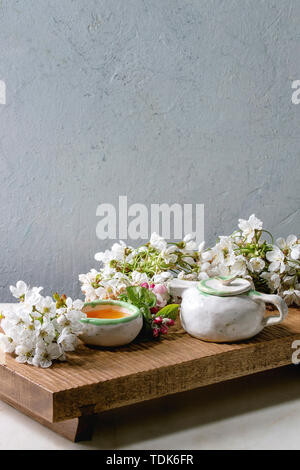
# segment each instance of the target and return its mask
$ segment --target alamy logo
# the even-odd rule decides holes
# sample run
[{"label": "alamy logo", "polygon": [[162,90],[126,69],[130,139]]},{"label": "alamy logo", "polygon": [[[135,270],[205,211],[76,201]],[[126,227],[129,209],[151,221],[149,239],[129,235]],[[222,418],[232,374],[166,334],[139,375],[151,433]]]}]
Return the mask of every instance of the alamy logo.
[{"label": "alamy logo", "polygon": [[6,85],[4,81],[2,80],[0,80],[0,104],[1,104],[5,105],[6,103]]},{"label": "alamy logo", "polygon": [[294,80],[291,85],[292,89],[296,89],[295,90],[292,94],[291,100],[293,104],[297,104],[296,105],[300,103],[300,80]]},{"label": "alamy logo", "polygon": [[196,242],[201,243],[204,239],[204,204],[181,204],[175,203],[171,205],[166,203],[156,204],[150,204],[150,211],[146,205],[139,203],[135,203],[128,206],[127,196],[119,196],[118,211],[113,204],[104,203],[97,206],[96,214],[100,219],[96,227],[96,234],[99,239],[103,240],[107,239],[136,240],[148,240],[152,232],[157,232],[166,239],[181,240],[186,233],[193,233],[196,237]]}]

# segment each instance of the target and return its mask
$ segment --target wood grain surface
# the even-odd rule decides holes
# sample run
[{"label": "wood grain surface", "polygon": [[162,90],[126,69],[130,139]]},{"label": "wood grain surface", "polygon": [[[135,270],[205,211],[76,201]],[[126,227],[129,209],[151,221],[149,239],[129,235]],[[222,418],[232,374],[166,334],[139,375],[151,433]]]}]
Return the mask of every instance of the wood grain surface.
[{"label": "wood grain surface", "polygon": [[167,395],[289,364],[292,357],[292,342],[296,339],[300,339],[300,309],[291,309],[285,321],[280,325],[268,327],[253,339],[233,344],[220,344],[203,342],[191,337],[179,328],[162,340],[137,343],[114,349],[98,349],[85,346],[81,344],[76,352],[68,355],[68,362],[58,363],[48,369],[42,369],[27,365],[17,363],[12,356],[7,354],[0,368],[0,398],[33,417],[42,422],[54,423],[90,415],[110,409]]}]

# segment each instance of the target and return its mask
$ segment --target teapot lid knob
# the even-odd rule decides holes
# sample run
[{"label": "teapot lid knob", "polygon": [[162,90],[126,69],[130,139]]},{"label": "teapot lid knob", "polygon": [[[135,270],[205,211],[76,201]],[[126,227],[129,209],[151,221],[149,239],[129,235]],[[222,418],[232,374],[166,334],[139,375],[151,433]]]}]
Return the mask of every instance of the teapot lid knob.
[{"label": "teapot lid knob", "polygon": [[202,280],[198,285],[198,289],[202,292],[212,295],[219,296],[233,296],[241,294],[246,292],[251,289],[251,284],[248,280],[234,276],[221,276]]}]

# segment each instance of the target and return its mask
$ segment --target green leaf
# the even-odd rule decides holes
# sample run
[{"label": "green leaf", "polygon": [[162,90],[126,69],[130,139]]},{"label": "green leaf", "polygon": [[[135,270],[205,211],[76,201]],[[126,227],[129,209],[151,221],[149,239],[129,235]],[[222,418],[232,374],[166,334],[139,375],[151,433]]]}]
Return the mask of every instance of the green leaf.
[{"label": "green leaf", "polygon": [[59,301],[60,301],[60,297],[58,293],[54,293],[53,296],[54,300]]},{"label": "green leaf", "polygon": [[146,306],[150,308],[154,307],[156,304],[157,299],[156,298],[155,294],[154,294],[150,291],[144,287],[138,286],[131,286],[126,288],[127,292],[129,301],[134,305],[138,307]]},{"label": "green leaf", "polygon": [[169,304],[164,307],[158,312],[156,316],[160,316],[164,318],[169,318],[175,321],[177,317],[179,308],[179,305],[177,304]]},{"label": "green leaf", "polygon": [[144,318],[144,319],[147,323],[151,323],[152,322],[152,318],[150,308],[148,306],[144,305],[145,306],[140,307],[140,311],[142,314]]},{"label": "green leaf", "polygon": [[59,309],[59,308],[66,307],[66,300],[67,298],[65,294],[62,294],[60,297],[58,293],[54,293],[53,296],[53,297],[56,302],[56,308]]},{"label": "green leaf", "polygon": [[126,293],[122,293],[121,295],[120,293],[119,300],[125,302],[129,302],[129,301],[128,297]]}]

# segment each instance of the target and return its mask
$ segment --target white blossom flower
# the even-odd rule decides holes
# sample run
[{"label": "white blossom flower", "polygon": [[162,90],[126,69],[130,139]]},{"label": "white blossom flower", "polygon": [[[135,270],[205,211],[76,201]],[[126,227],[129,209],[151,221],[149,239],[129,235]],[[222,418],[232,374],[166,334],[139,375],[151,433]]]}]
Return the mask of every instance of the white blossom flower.
[{"label": "white blossom flower", "polygon": [[125,277],[121,278],[116,275],[115,277],[110,279],[106,280],[105,284],[106,286],[106,292],[107,294],[111,293],[112,295],[117,296],[126,288],[128,284],[126,282],[124,278]]},{"label": "white blossom flower", "polygon": [[[84,304],[80,300],[73,303],[72,299],[69,298],[66,300],[67,308],[60,309],[59,314],[56,320],[57,324],[62,328],[60,329],[67,328],[73,334],[79,334],[82,329],[82,324],[81,326],[80,320],[86,316],[81,310]],[[76,304],[80,308],[76,309]]]},{"label": "white blossom flower", "polygon": [[27,292],[29,288],[28,287],[24,281],[18,281],[16,284],[16,286],[10,286],[10,290],[13,296],[18,299],[24,297]]},{"label": "white blossom flower", "polygon": [[100,273],[96,270],[94,269],[90,269],[92,270],[86,274],[80,274],[79,277],[80,282],[84,284],[89,284],[96,281],[96,276]]},{"label": "white blossom flower", "polygon": [[166,240],[155,232],[153,232],[150,239],[150,242],[149,242],[152,247],[160,251],[166,249],[167,245],[167,244]]},{"label": "white blossom flower", "polygon": [[51,366],[52,365],[52,361],[59,358],[62,354],[62,350],[61,349],[57,343],[52,343],[41,348],[40,346],[35,352],[35,354],[32,359],[31,362],[34,366],[38,367],[47,368]]},{"label": "white blossom flower", "polygon": [[137,271],[133,271],[131,274],[131,276],[133,284],[140,285],[143,283],[148,283],[149,281],[148,277],[146,273],[141,273]]},{"label": "white blossom flower", "polygon": [[182,279],[192,281],[196,281],[198,278],[198,276],[196,272],[193,272],[191,273],[186,274],[186,272],[183,277],[180,278]]},{"label": "white blossom flower", "polygon": [[50,296],[42,297],[42,295],[40,300],[36,305],[36,309],[40,317],[41,314],[47,314],[51,317],[55,316],[56,314],[56,308],[55,304]]},{"label": "white blossom flower", "polygon": [[185,246],[183,249],[184,253],[186,251],[191,252],[189,251],[194,251],[197,249],[197,245],[195,241],[195,235],[193,234],[187,234],[183,239],[184,244],[185,242]]},{"label": "white blossom flower", "polygon": [[15,350],[16,356],[17,354],[16,360],[17,362],[22,363],[27,363],[32,364],[32,361],[34,353],[34,345],[33,341],[28,341],[30,342],[24,342],[16,347]]},{"label": "white blossom flower", "polygon": [[55,327],[52,321],[44,316],[43,321],[44,322],[39,322],[39,324],[35,330],[37,338],[39,338],[46,342],[48,344],[52,342],[55,339],[56,333]]},{"label": "white blossom flower", "polygon": [[166,264],[174,264],[177,262],[178,256],[174,253],[177,251],[177,247],[175,246],[169,246],[161,251],[161,255]]},{"label": "white blossom flower", "polygon": [[109,262],[111,258],[111,254],[109,250],[104,251],[106,252],[97,252],[94,256],[95,260],[104,263]]},{"label": "white blossom flower", "polygon": [[90,294],[87,291],[86,294],[86,301],[89,302],[90,302],[97,299],[98,298],[105,298],[106,292],[106,291],[105,287],[101,286],[96,289],[93,289],[93,294],[88,295]]},{"label": "white blossom flower", "polygon": [[213,264],[218,264],[222,265],[223,264],[226,266],[231,266],[235,263],[236,257],[233,248],[233,242],[231,238],[229,237],[221,236],[219,241],[211,250],[213,254]]},{"label": "white blossom flower", "polygon": [[201,255],[201,260],[204,262],[211,262],[215,257],[215,253],[212,248],[202,252]]},{"label": "white blossom flower", "polygon": [[11,329],[17,326],[20,321],[20,319],[17,312],[15,310],[11,310],[5,309],[1,312],[1,316],[3,316],[1,323],[2,330]]},{"label": "white blossom flower", "polygon": [[172,273],[167,271],[168,272],[162,272],[154,275],[153,280],[154,283],[156,284],[165,283],[172,279],[173,277]]},{"label": "white blossom flower", "polygon": [[71,332],[71,330],[67,327],[65,327],[61,333],[57,341],[58,344],[62,346],[64,351],[74,351],[77,344],[77,336]]},{"label": "white blossom flower", "polygon": [[284,252],[285,252],[285,250],[287,255],[295,243],[297,242],[297,237],[294,235],[289,235],[285,241],[285,239],[281,237],[276,240],[276,243],[279,248]]},{"label": "white blossom flower", "polygon": [[291,256],[289,257],[293,260],[298,260],[300,257],[300,245],[298,241],[297,236],[293,235],[289,235],[286,240],[283,238],[277,238],[276,242],[278,246],[286,256]]},{"label": "white blossom flower", "polygon": [[188,256],[183,256],[182,258],[185,263],[188,263],[189,266],[192,266],[196,264],[196,262],[192,257]]},{"label": "white blossom flower", "polygon": [[279,289],[281,282],[280,276],[277,273],[264,271],[265,272],[261,273],[260,277],[266,280],[269,288],[272,293],[276,291]]},{"label": "white blossom flower", "polygon": [[294,286],[297,282],[297,275],[295,271],[293,274],[290,274],[284,275],[282,279],[282,284],[283,282],[284,286]]},{"label": "white blossom flower", "polygon": [[263,270],[265,266],[265,262],[262,258],[258,257],[254,257],[250,259],[248,263],[248,268],[249,266],[250,271],[259,273]]},{"label": "white blossom flower", "polygon": [[270,263],[269,267],[269,271],[273,271],[275,272],[280,271],[280,273],[283,273],[286,269],[284,261],[285,259],[284,253],[276,246],[273,246],[273,250],[266,253],[266,257],[267,259]]},{"label": "white blossom flower", "polygon": [[114,243],[111,249],[112,250],[107,250],[103,252],[99,252],[95,254],[95,258],[96,260],[101,262],[104,264],[108,263],[112,260],[123,261],[125,255],[125,251],[127,247],[125,243],[121,240],[120,243]]},{"label": "white blossom flower", "polygon": [[118,243],[113,244],[112,249],[111,247],[112,259],[113,259],[121,261],[123,260],[125,254],[125,250],[127,249],[125,242],[121,241]]},{"label": "white blossom flower", "polygon": [[182,271],[177,275],[178,279],[185,280],[189,280],[194,281],[198,279],[198,276],[196,272],[188,273],[184,272],[186,271]]},{"label": "white blossom flower", "polygon": [[240,219],[239,218],[239,222],[238,226],[242,232],[242,237],[246,238],[246,242],[251,242],[255,234],[255,230],[259,230],[258,231],[262,230],[263,222],[257,218],[256,218],[254,214],[252,214],[249,218],[248,220]]},{"label": "white blossom flower", "polygon": [[90,285],[82,285],[81,288],[82,292],[84,293],[86,302],[91,302],[95,300],[97,300],[97,298],[99,298],[95,289],[95,288]]},{"label": "white blossom flower", "polygon": [[219,275],[224,276],[231,276],[229,275],[235,276],[237,275],[244,278],[247,272],[246,263],[244,259],[242,258],[237,257],[232,265],[220,264],[219,267]]},{"label": "white blossom flower", "polygon": [[205,241],[204,241],[200,243],[198,247],[198,253],[201,255],[203,253],[205,245]]},{"label": "white blossom flower", "polygon": [[42,287],[34,287],[29,289],[28,289],[26,293],[25,294],[24,299],[23,301],[25,307],[26,305],[29,309],[30,308],[37,305],[41,301],[42,295],[41,297],[40,291],[44,288]]},{"label": "white blossom flower", "polygon": [[73,301],[72,300],[72,304],[70,308],[75,311],[80,312],[82,309],[84,305],[84,303],[81,299],[77,299]]},{"label": "white blossom flower", "polygon": [[86,301],[89,302],[96,300],[100,297],[97,293],[96,288],[92,285],[96,283],[96,279],[100,274],[99,272],[94,269],[92,269],[89,273],[85,274],[80,274],[79,276],[79,280],[82,284],[81,289],[85,296]]},{"label": "white blossom flower", "polygon": [[0,350],[1,348],[3,352],[10,353],[14,352],[16,345],[12,338],[2,333],[0,333]]},{"label": "white blossom flower", "polygon": [[294,304],[298,306],[300,306],[300,289],[297,289],[293,287],[291,287],[288,289],[283,291],[282,294],[283,297],[288,306]]},{"label": "white blossom flower", "polygon": [[299,260],[300,258],[300,244],[296,244],[298,245],[295,245],[291,247],[291,251],[290,255],[293,260]]},{"label": "white blossom flower", "polygon": [[205,272],[208,271],[209,271],[209,270],[211,266],[212,265],[208,262],[203,262],[201,265],[201,271]]},{"label": "white blossom flower", "polygon": [[[20,333],[21,325],[10,325],[6,318],[1,322],[1,327],[5,334],[4,337],[5,335],[10,342],[14,345],[14,349],[18,343],[20,339]],[[5,342],[4,338],[2,338],[1,343],[2,343],[4,347],[8,345],[7,341]],[[14,352],[12,351],[8,351],[8,350],[4,352]]]},{"label": "white blossom flower", "polygon": [[83,302],[80,300],[73,301],[70,297],[66,298],[63,296],[58,299],[56,294],[57,305],[50,297],[43,297],[40,293],[42,288],[38,287],[28,288],[25,283],[19,281],[16,286],[11,289],[13,294],[21,299],[19,306],[4,310],[1,315],[1,327],[4,333],[0,335],[0,345],[5,352],[16,354],[16,360],[22,363],[26,363],[42,367],[49,367],[54,359],[65,359],[65,352],[70,351],[75,349],[77,342],[77,336],[81,333],[83,326],[80,320],[87,315],[82,312]]}]

